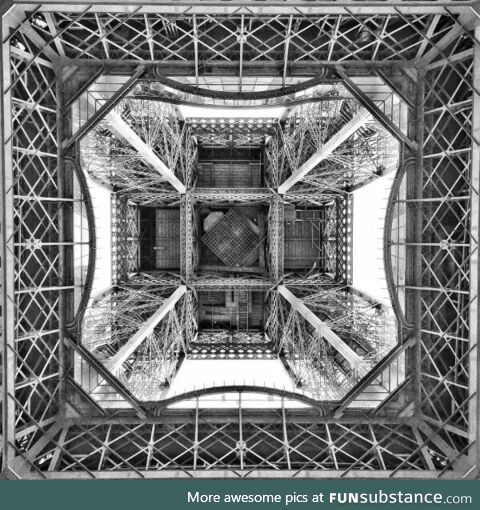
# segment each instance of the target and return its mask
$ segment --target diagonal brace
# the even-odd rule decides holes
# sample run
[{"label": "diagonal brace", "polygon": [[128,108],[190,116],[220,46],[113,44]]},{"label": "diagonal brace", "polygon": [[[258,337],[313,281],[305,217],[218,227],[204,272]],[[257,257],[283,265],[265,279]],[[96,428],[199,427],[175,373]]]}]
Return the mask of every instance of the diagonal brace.
[{"label": "diagonal brace", "polygon": [[[154,152],[134,131],[122,118],[115,110],[105,111],[111,108],[123,98],[126,92],[128,92],[135,82],[135,79],[130,79],[122,89],[105,103],[91,119],[91,124],[87,127],[90,129],[97,123],[103,113],[105,115],[105,119],[108,123],[109,129],[117,136],[127,141],[138,152],[140,157],[167,180],[180,194],[186,194],[186,187],[175,175],[173,171],[166,166]],[[93,101],[94,96],[98,96],[98,99],[102,99],[101,93],[95,91],[95,85],[88,95],[88,100]],[[144,69],[140,66],[134,76],[140,76]],[[76,135],[66,142],[67,145],[79,137]]]},{"label": "diagonal brace", "polygon": [[64,142],[64,148],[68,147],[84,136],[87,132],[92,130],[100,121],[104,117],[108,115],[113,109],[130,91],[137,81],[139,77],[143,74],[145,70],[143,66],[139,66],[135,72],[124,85],[109,98],[78,130],[71,138]]},{"label": "diagonal brace", "polygon": [[368,364],[349,346],[325,323],[314,313],[298,298],[283,285],[278,286],[279,293],[290,303],[293,309],[299,313],[315,328],[317,332],[339,352],[349,363],[352,369],[361,377],[365,376],[370,371]]},{"label": "diagonal brace", "polygon": [[365,109],[371,113],[387,130],[401,142],[408,146],[413,152],[417,151],[417,143],[404,134],[392,120],[382,111],[378,108],[370,97],[356,84],[351,79],[347,74],[342,66],[335,66],[336,72],[343,81],[345,86]]},{"label": "diagonal brace", "polygon": [[173,309],[175,305],[185,293],[188,287],[182,285],[171,295],[169,296],[159,308],[140,328],[119,350],[114,356],[105,362],[105,367],[111,372],[113,372],[119,368],[143,342],[148,335],[152,333],[154,329],[165,316]]},{"label": "diagonal brace", "polygon": [[292,174],[278,189],[278,194],[284,194],[295,184],[301,180],[321,162],[330,156],[335,149],[336,149],[367,122],[371,117],[370,113],[365,109],[361,109],[355,116],[334,135],[304,163],[296,170]]},{"label": "diagonal brace", "polygon": [[186,194],[186,187],[174,174],[172,170],[167,167],[158,157],[153,151],[133,130],[130,126],[128,126],[118,113],[112,111],[105,117],[108,122],[110,130],[117,135],[129,142],[138,152],[143,159],[152,167],[157,171],[181,194]]}]

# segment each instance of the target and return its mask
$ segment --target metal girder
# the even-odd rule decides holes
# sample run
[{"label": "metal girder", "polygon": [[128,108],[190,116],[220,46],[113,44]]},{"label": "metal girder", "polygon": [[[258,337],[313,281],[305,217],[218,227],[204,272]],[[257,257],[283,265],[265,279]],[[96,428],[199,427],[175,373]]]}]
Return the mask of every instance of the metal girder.
[{"label": "metal girder", "polygon": [[[449,31],[438,41],[434,43],[427,38],[424,39],[434,46],[430,50],[420,56],[420,61],[423,65],[427,65],[438,56],[444,56],[449,45],[453,42],[466,30],[470,30],[478,24],[479,17],[474,10],[479,8],[472,3],[471,10],[465,10],[459,13],[458,19]],[[445,5],[442,11],[442,15],[449,11],[453,13],[453,10],[447,5]]]},{"label": "metal girder", "polygon": [[111,372],[115,372],[131,355],[141,344],[145,339],[154,329],[158,324],[174,307],[187,290],[186,286],[182,285],[170,296],[165,301],[160,307],[143,325],[119,350],[112,358],[108,359],[105,363],[106,368]]},{"label": "metal girder", "polygon": [[443,453],[452,464],[457,457],[459,453],[453,448],[444,440],[440,436],[438,432],[430,427],[425,421],[418,420],[415,425],[427,436],[428,440],[437,445],[442,453]]},{"label": "metal girder", "polygon": [[197,188],[197,187],[188,192],[193,200],[200,203],[217,202],[259,202],[263,201],[268,202],[271,198],[273,194],[273,191],[265,188]]},{"label": "metal girder", "polygon": [[278,194],[285,194],[296,183],[301,180],[320,163],[327,158],[344,142],[359,129],[371,118],[371,114],[366,110],[362,109],[332,137],[321,147],[304,163],[298,168],[293,170],[292,174],[278,189]]},{"label": "metal girder", "polygon": [[415,339],[411,339],[403,344],[396,347],[377,365],[375,367],[368,375],[369,376],[365,378],[356,386],[355,386],[351,392],[345,396],[341,403],[335,411],[334,416],[337,418],[341,416],[347,408],[355,399],[375,378],[379,376],[384,369],[394,360],[397,359],[403,352],[415,345]]},{"label": "metal girder", "polygon": [[63,421],[57,417],[57,421],[53,424],[27,452],[19,455],[10,461],[8,468],[8,470],[13,472],[17,476],[20,474],[28,477],[28,470],[27,466],[32,465],[36,458],[48,444],[55,441],[55,436],[63,428]]},{"label": "metal girder", "polygon": [[109,127],[115,134],[128,141],[138,152],[141,157],[167,180],[179,193],[184,194],[186,191],[186,187],[162,161],[156,155],[153,151],[124,121],[118,113],[112,111],[107,114],[105,118],[108,122]]},{"label": "metal girder", "polygon": [[111,203],[112,251],[112,280],[114,284],[122,280],[128,279],[129,274],[133,273],[138,269],[139,249],[139,213],[137,205],[129,201],[126,197],[115,194],[111,194]]},{"label": "metal girder", "polygon": [[[39,34],[35,32],[29,24],[28,21],[24,21],[18,28],[20,32],[21,32],[31,39],[36,46],[40,52],[44,52],[49,59],[54,60],[59,57],[59,54],[49,46],[46,42]],[[14,13],[13,16],[16,16],[18,22],[19,20],[18,13]],[[58,39],[55,40],[58,42]]]},{"label": "metal girder", "polygon": [[[480,474],[480,447],[479,443],[480,437],[480,379],[479,375],[480,359],[480,352],[478,341],[480,330],[479,298],[480,282],[480,274],[479,267],[480,261],[479,252],[480,246],[479,242],[480,228],[480,171],[480,144],[475,140],[480,140],[480,95],[473,91],[472,118],[472,156],[471,167],[472,171],[471,182],[471,204],[470,227],[471,234],[470,289],[469,325],[471,353],[469,359],[469,372],[470,376],[469,387],[469,394],[471,398],[469,406],[469,420],[468,435],[470,443],[474,443],[475,459],[478,477]],[[473,56],[473,83],[480,84],[480,46],[475,44]],[[475,39],[480,40],[480,27],[474,31]]]},{"label": "metal girder", "polygon": [[[324,83],[325,77],[318,77],[300,81],[294,85],[280,86],[277,88],[250,92],[246,91],[240,92],[234,92],[227,90],[219,90],[196,86],[160,75],[150,79],[149,81],[160,83],[176,91],[176,97],[179,101],[179,92],[181,92],[191,99],[195,97],[202,98],[233,100],[251,101],[270,100],[276,99],[284,101],[295,103],[295,95],[303,91]],[[162,101],[164,92],[153,90],[146,92],[140,92],[142,98],[154,100],[158,97]],[[215,106],[205,102],[204,106],[210,108]]]},{"label": "metal girder", "polygon": [[400,141],[404,143],[413,151],[417,151],[417,144],[402,132],[387,116],[383,111],[381,111],[362,89],[350,78],[342,66],[336,66],[335,68],[337,73],[342,79],[347,88],[366,110]]},{"label": "metal girder", "polygon": [[[88,88],[87,95],[87,100],[92,106],[95,113],[90,117],[70,139],[65,142],[65,147],[67,147],[90,131],[103,119],[107,122],[110,131],[116,135],[121,139],[127,141],[138,153],[140,158],[149,165],[162,176],[165,180],[171,184],[178,193],[183,194],[186,192],[186,187],[175,175],[174,171],[168,167],[143,140],[113,108],[117,104],[121,101],[135,84],[138,78],[144,71],[144,66],[141,65],[136,67],[132,77],[128,80],[119,88],[113,85],[113,95],[106,95],[99,89],[99,85],[95,83]],[[103,103],[101,107],[97,109],[97,102]],[[189,179],[187,174],[184,181],[188,184]],[[171,154],[165,154],[166,158]]]},{"label": "metal girder", "polygon": [[166,398],[156,404],[156,409],[161,410],[175,404],[183,401],[205,396],[227,393],[237,393],[241,395],[244,393],[255,393],[266,394],[301,402],[306,404],[315,408],[321,406],[317,400],[302,392],[301,390],[297,391],[292,391],[280,388],[245,384],[246,385],[228,384],[210,387],[204,387],[199,389],[195,389]]},{"label": "metal girder", "polygon": [[[15,404],[13,396],[15,392],[15,369],[16,363],[14,351],[15,325],[14,270],[15,265],[14,252],[14,201],[12,153],[12,143],[5,143],[11,136],[12,117],[10,108],[11,100],[11,94],[6,91],[10,88],[9,52],[10,46],[8,42],[2,44],[1,52],[0,83],[1,96],[0,100],[4,117],[0,125],[0,164],[2,168],[0,175],[0,192],[2,199],[0,208],[1,242],[1,281],[0,285],[1,295],[0,301],[2,312],[1,329],[1,355],[2,373],[1,388],[2,410],[1,414],[2,424],[2,470],[7,467],[9,459],[14,458],[15,452],[13,445],[15,434]],[[3,24],[0,28],[0,39],[4,42],[6,35]]]},{"label": "metal girder", "polygon": [[212,276],[198,277],[189,281],[189,285],[195,290],[210,291],[223,289],[226,290],[239,290],[266,291],[271,290],[274,284],[269,279],[263,278],[229,278],[211,275]]},{"label": "metal girder", "polygon": [[[139,66],[123,87],[118,90],[107,100],[104,103],[81,127],[72,137],[63,143],[65,150],[82,137],[86,133],[94,128],[100,121],[103,118],[120,102],[131,89],[144,71],[144,66]],[[92,92],[95,92],[95,84],[92,87]]]},{"label": "metal girder", "polygon": [[[436,476],[433,465],[429,466],[420,452],[416,451],[417,441],[410,423],[391,424],[387,427],[381,423],[360,424],[355,421],[342,423],[325,423],[317,414],[313,421],[308,417],[292,420],[291,410],[286,408],[283,419],[281,408],[263,420],[251,416],[241,404],[236,410],[221,417],[208,413],[201,407],[192,409],[188,415],[175,417],[165,409],[160,419],[147,424],[132,420],[105,420],[95,423],[73,421],[68,423],[69,428],[63,443],[69,455],[63,453],[57,460],[58,471],[42,473],[46,476],[63,477],[62,472],[73,472],[77,477],[110,478],[128,473],[130,478],[170,478],[175,472],[177,477],[197,475],[201,468],[203,476],[211,470],[217,476],[253,478],[278,475],[284,478],[306,476],[313,478],[328,476],[358,477],[360,471],[363,477],[414,476],[424,477]],[[117,449],[115,441],[107,441],[114,429],[122,438],[122,449]],[[99,458],[97,436],[100,432],[106,440],[104,454]],[[396,446],[391,452],[385,446],[390,439]],[[351,458],[354,469],[345,469],[346,460]],[[129,455],[133,445],[142,455]],[[393,466],[401,464],[403,469],[395,475]],[[55,452],[55,445],[45,453]]]},{"label": "metal girder", "polygon": [[[238,0],[230,2],[226,5],[224,1],[218,0],[209,3],[209,14],[250,13],[273,16],[280,14],[291,14],[296,15],[299,11],[307,15],[344,15],[350,12],[359,15],[396,15],[395,7],[402,8],[402,12],[409,15],[434,14],[443,14],[446,6],[454,13],[460,13],[476,6],[476,2],[472,0],[458,2],[447,0],[433,2],[425,0],[417,2],[406,0],[391,0],[376,4],[357,5],[348,0],[335,2],[332,6],[331,2],[321,2],[313,4],[311,2],[299,0],[290,5],[266,5],[258,6],[257,2],[253,0],[249,2]],[[71,5],[52,0],[42,4],[40,10],[46,12],[81,12],[87,4],[77,3]],[[114,0],[95,0],[89,4],[94,5],[96,12],[108,12],[114,7],[117,12],[126,14],[130,13],[128,7],[121,4],[116,4]],[[185,12],[185,5],[171,0],[162,4],[162,13],[178,15]],[[204,14],[205,8],[202,2],[198,0],[188,2],[189,7],[188,14]],[[158,7],[154,4],[145,4],[138,13],[157,13]],[[38,4],[31,0],[26,0],[17,4],[19,9],[30,9]]]},{"label": "metal girder", "polygon": [[[447,463],[462,476],[472,469],[473,444],[454,431],[473,432],[472,420],[478,422],[478,416],[470,414],[469,407],[475,414],[473,399],[477,395],[478,375],[470,366],[479,367],[475,356],[478,324],[478,175],[473,162],[477,156],[478,139],[471,109],[479,94],[475,78],[474,59],[456,59],[468,46],[478,51],[478,35],[465,33],[466,38],[460,37],[449,36],[445,41],[446,45],[439,54],[438,65],[425,68],[425,84],[420,95],[418,128],[422,133],[419,140],[422,150],[417,160],[421,175],[415,183],[416,191],[413,197],[421,206],[417,207],[418,216],[412,230],[421,232],[412,238],[416,243],[416,282],[413,299],[419,338],[414,384],[417,394],[415,414],[420,410],[426,419],[435,420],[435,441],[441,452],[446,442],[455,448],[453,452],[442,452],[443,456],[458,457],[470,450],[467,461]],[[473,305],[474,319],[469,315]],[[445,352],[449,352],[449,361],[445,359]]]},{"label": "metal girder", "polygon": [[117,378],[110,373],[101,362],[96,359],[86,348],[72,340],[67,338],[65,343],[69,346],[84,359],[89,366],[108,384],[112,386],[119,395],[135,410],[139,417],[146,418],[146,414],[142,407],[137,400],[117,379]]},{"label": "metal girder", "polygon": [[292,307],[306,319],[320,334],[328,342],[349,362],[351,369],[362,377],[370,370],[367,363],[349,346],[318,317],[298,298],[283,285],[279,285],[278,292],[290,303]]},{"label": "metal girder", "polygon": [[[137,472],[133,470],[103,471],[84,472],[80,471],[75,473],[75,478],[84,479],[114,480],[149,479],[180,479],[191,480],[198,472],[194,470],[182,470],[177,467],[169,470],[157,471],[146,471]],[[383,480],[393,476],[398,479],[428,479],[437,478],[439,471],[429,469],[414,471],[406,469],[394,472],[390,470],[371,470],[367,473],[363,471],[361,477],[379,480]],[[350,471],[346,475],[344,469],[320,471],[314,468],[310,469],[306,468],[302,472],[302,477],[309,479],[327,480],[332,479],[358,479],[359,475],[357,471]],[[278,465],[278,470],[269,469],[270,461],[265,469],[259,469],[248,473],[248,479],[275,479],[280,480],[298,477],[298,469],[289,471]],[[36,479],[72,479],[72,474],[61,471],[51,472],[42,472],[42,476],[38,473],[29,473],[29,478]],[[218,470],[204,470],[201,475],[202,479],[218,480],[219,476]],[[239,480],[239,474],[237,470],[221,471],[223,478]],[[454,473],[447,471],[443,479],[455,479]],[[283,445],[279,442],[277,451],[283,450]]]},{"label": "metal girder", "polygon": [[[53,44],[57,39],[62,38],[63,47],[69,50],[75,49],[75,57],[97,60],[117,60],[122,63],[155,58],[152,62],[162,63],[162,72],[169,77],[181,65],[180,73],[199,75],[198,62],[202,61],[201,72],[239,75],[239,60],[243,54],[242,76],[246,76],[245,67],[248,62],[254,75],[267,72],[282,78],[284,74],[285,59],[273,37],[270,43],[256,44],[258,37],[258,26],[250,26],[250,21],[285,35],[290,23],[293,27],[289,47],[289,70],[294,73],[297,66],[303,66],[302,73],[311,76],[322,72],[322,61],[333,62],[342,60],[366,61],[374,65],[387,59],[389,64],[393,63],[410,65],[410,61],[417,53],[422,41],[411,41],[411,28],[403,34],[402,27],[409,27],[394,8],[403,4],[402,15],[409,16],[406,3],[392,3],[389,10],[396,15],[387,17],[374,9],[369,14],[351,3],[342,7],[342,17],[337,30],[343,37],[333,37],[331,24],[340,21],[333,5],[329,15],[322,14],[312,15],[312,7],[292,6],[283,15],[281,7],[277,10],[263,6],[261,15],[257,11],[254,3],[241,9],[221,6],[221,15],[213,19],[220,28],[226,19],[237,25],[227,30],[240,31],[243,18],[246,26],[245,35],[232,44],[229,37],[224,37],[217,41],[211,34],[211,27],[205,23],[206,15],[203,5],[176,6],[171,9],[166,5],[162,6],[162,14],[169,20],[163,28],[153,14],[158,6],[140,6],[133,11],[129,11],[123,23],[132,25],[139,36],[119,46],[114,37],[116,26],[111,26],[109,9],[106,4],[92,14],[91,5],[83,7],[78,15],[74,6],[64,7],[63,16],[68,23],[72,17],[78,30],[73,39],[63,40],[64,27],[49,43]],[[382,37],[362,21],[368,16],[384,28],[382,33],[395,32],[397,40],[390,42],[390,38]],[[358,31],[351,28],[352,21],[359,30],[366,29],[373,40],[367,44],[357,38]],[[169,30],[179,30],[175,41],[162,41],[163,32],[169,34]],[[318,29],[320,38],[307,36],[309,27]],[[174,20],[187,18],[189,25],[178,27]],[[398,52],[399,43],[408,45],[407,51]],[[209,6],[208,15],[214,15],[215,6]],[[157,28],[155,37],[151,37],[153,25]],[[274,24],[270,15],[275,11]],[[116,11],[121,10],[121,6],[115,6]],[[57,13],[49,10],[54,18]]]}]

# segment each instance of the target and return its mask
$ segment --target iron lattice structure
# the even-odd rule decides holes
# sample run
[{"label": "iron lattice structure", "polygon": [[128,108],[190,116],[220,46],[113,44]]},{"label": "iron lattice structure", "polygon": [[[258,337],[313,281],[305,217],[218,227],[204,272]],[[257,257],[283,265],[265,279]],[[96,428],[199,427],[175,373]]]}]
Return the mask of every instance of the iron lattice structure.
[{"label": "iron lattice structure", "polygon": [[[99,3],[17,3],[2,16],[2,208],[2,474],[11,478],[193,477],[197,474],[252,477],[267,476],[351,477],[360,476],[473,478],[478,475],[479,458],[478,437],[478,277],[480,73],[480,16],[476,2],[465,1],[428,3],[387,0],[365,5],[348,2],[268,6],[261,2],[210,2],[208,9],[194,0],[188,7],[171,2],[128,8]],[[79,241],[72,234],[73,180],[79,181],[90,220],[90,268],[94,263],[95,234],[89,192],[76,165],[68,165],[66,155],[75,159],[77,141],[102,121],[130,90],[169,102],[279,104],[291,106],[305,98],[318,100],[324,91],[316,87],[330,81],[341,83],[353,98],[403,144],[405,157],[397,172],[387,212],[385,235],[385,263],[391,296],[399,326],[399,344],[339,401],[320,402],[299,392],[255,388],[280,398],[282,407],[255,413],[244,407],[220,413],[207,409],[182,410],[142,401],[111,373],[74,336],[88,303],[74,304],[72,250]],[[184,128],[174,121],[160,128],[161,135],[171,134],[167,144],[170,161],[169,185],[142,199],[181,202],[182,275],[189,288],[171,310],[183,321],[181,334],[187,347],[197,332],[194,294],[196,281],[194,190],[190,190],[194,150],[181,152]],[[269,236],[270,280],[255,283],[267,291],[270,314],[266,329],[274,340],[283,324],[302,326],[298,311],[285,313],[278,283],[305,297],[313,279],[328,286],[336,281],[326,275],[284,276],[282,244],[285,196],[272,191]],[[285,137],[273,139],[268,158],[273,164],[269,185],[279,189],[299,165],[291,158],[285,171]],[[363,80],[375,79],[402,101],[409,114],[409,125],[403,127],[394,109],[382,108]],[[99,399],[73,378],[73,366],[79,358],[104,385]],[[404,356],[407,376],[397,384],[383,377]],[[119,281],[131,268],[131,251],[119,253],[115,267]],[[361,403],[373,384],[383,384],[382,399],[366,408]],[[350,251],[346,248],[337,275],[342,284],[349,284]],[[289,196],[308,201],[309,187],[296,183]],[[260,72],[272,85],[259,93],[251,82]],[[98,79],[104,75],[124,77],[102,92]],[[305,409],[292,409],[282,404],[290,398],[309,404]],[[338,207],[336,215],[344,214],[343,231],[349,231],[346,207]],[[162,86],[136,88],[139,77]],[[137,363],[152,355],[153,343],[148,343]],[[199,400],[207,393],[199,388],[187,396]],[[149,164],[136,141],[141,166]],[[291,350],[308,348],[285,339]],[[172,339],[180,335],[179,327],[172,326]],[[241,393],[250,388],[220,388]],[[216,84],[208,89],[212,76],[219,76]],[[132,134],[124,125],[124,139]],[[334,200],[347,200],[343,192]],[[92,108],[79,108],[82,101]]]}]

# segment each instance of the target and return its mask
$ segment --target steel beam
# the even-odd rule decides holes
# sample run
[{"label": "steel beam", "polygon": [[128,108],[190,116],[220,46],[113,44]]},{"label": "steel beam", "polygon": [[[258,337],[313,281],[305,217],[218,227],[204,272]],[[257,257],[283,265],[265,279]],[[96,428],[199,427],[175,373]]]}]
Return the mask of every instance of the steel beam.
[{"label": "steel beam", "polygon": [[[193,476],[203,479],[230,479],[239,480],[239,470],[231,469],[216,469],[191,471],[179,469],[151,470],[136,471],[135,470],[108,470],[88,472],[75,471],[75,479],[92,479],[92,474],[96,479],[104,480],[161,479],[180,479],[191,480]],[[361,478],[377,480],[385,480],[393,478],[406,480],[417,479],[436,479],[439,471],[403,469],[398,471],[390,470],[361,470]],[[359,480],[359,470],[353,470],[346,473],[343,469],[334,470],[304,469],[301,473],[301,478],[312,480],[350,479]],[[255,469],[247,472],[249,479],[266,480],[270,479],[285,480],[291,478],[299,479],[298,470],[270,469]],[[72,479],[72,474],[64,471],[47,471],[41,474],[32,472],[30,478],[59,479]],[[441,479],[455,479],[455,473],[447,472]],[[308,465],[308,458],[304,461]]]},{"label": "steel beam", "polygon": [[[448,47],[451,44],[466,30],[471,30],[478,22],[480,18],[473,15],[471,9],[466,9],[460,13],[458,20],[449,31],[448,33],[441,38],[438,42],[434,43],[430,40],[429,42],[434,46],[430,50],[420,57],[420,63],[426,66],[439,55],[444,56],[444,52]],[[448,12],[453,12],[450,6],[448,4],[444,6],[448,8]],[[447,14],[446,8],[442,8],[442,14]],[[404,9],[401,9],[402,14],[406,14]]]},{"label": "steel beam", "polygon": [[[480,439],[480,420],[478,415],[480,407],[480,380],[478,376],[478,370],[480,366],[480,352],[478,346],[478,336],[480,331],[479,300],[480,277],[479,266],[480,261],[479,254],[480,212],[479,196],[480,192],[480,145],[474,140],[480,140],[480,95],[473,90],[472,133],[471,185],[470,238],[470,295],[469,318],[469,344],[471,349],[469,359],[469,393],[471,397],[468,410],[469,420],[469,439],[471,443],[475,443],[475,448],[477,471],[480,475],[480,447],[478,443]],[[475,43],[474,48],[473,74],[472,81],[476,84],[480,83],[480,45]],[[475,39],[480,41],[480,27],[475,30]]]},{"label": "steel beam", "polygon": [[416,87],[416,124],[415,128],[418,147],[415,156],[415,165],[407,168],[406,180],[406,200],[414,199],[406,209],[406,242],[413,242],[413,249],[406,251],[406,259],[407,271],[405,277],[405,284],[412,283],[420,289],[415,290],[410,300],[410,309],[406,308],[405,312],[407,321],[413,324],[413,328],[417,341],[410,361],[413,366],[412,375],[414,382],[414,410],[416,414],[421,413],[421,399],[422,349],[421,345],[422,297],[422,235],[422,210],[416,206],[415,200],[423,198],[422,176],[424,161],[423,162],[425,118],[424,110],[425,104],[425,72],[419,69]]},{"label": "steel beam", "polygon": [[55,437],[64,425],[63,421],[61,419],[57,419],[57,421],[49,428],[27,452],[22,455],[19,455],[12,460],[10,468],[15,472],[23,471],[21,475],[26,475],[28,473],[23,472],[26,468],[28,470],[27,466],[33,465],[36,458],[47,445],[51,442],[55,442]]},{"label": "steel beam", "polygon": [[333,152],[336,149],[367,122],[371,117],[370,113],[365,109],[361,109],[358,113],[331,138],[320,148],[304,163],[297,169],[294,170],[292,174],[278,189],[278,194],[285,194],[295,184],[302,179],[322,161],[328,158]]},{"label": "steel beam", "polygon": [[189,285],[196,291],[235,290],[266,291],[272,290],[273,283],[269,279],[262,277],[251,278],[245,277],[240,277],[230,278],[219,276],[210,275],[197,277],[189,281]]},{"label": "steel beam", "polygon": [[125,386],[119,382],[117,378],[112,375],[99,360],[84,347],[76,342],[66,337],[66,344],[70,347],[98,374],[99,378],[104,380],[109,385],[134,409],[140,418],[145,419],[147,415],[137,400]]},{"label": "steel beam", "polygon": [[366,362],[349,346],[335,333],[331,330],[329,326],[325,323],[315,314],[298,298],[283,285],[279,285],[278,291],[291,305],[293,309],[299,313],[315,328],[317,332],[339,352],[349,363],[353,371],[363,377],[369,372],[369,368]]},{"label": "steel beam", "polygon": [[[286,14],[298,15],[300,13],[307,15],[346,15],[350,12],[359,16],[390,15],[396,15],[395,7],[401,7],[404,15],[412,15],[443,14],[446,6],[453,13],[469,12],[469,7],[474,6],[475,1],[455,1],[447,0],[427,1],[389,0],[376,3],[372,2],[356,4],[349,0],[337,1],[333,4],[328,1],[313,2],[302,0],[258,5],[258,2],[241,0],[229,1],[226,5],[224,0],[209,1],[208,8],[208,13],[212,15],[218,14],[222,15],[235,14],[242,12],[263,15],[276,16]],[[44,12],[68,12],[75,13],[82,12],[87,4],[95,6],[95,12],[109,12],[113,10],[119,14],[128,14],[132,11],[129,4],[115,0],[93,0],[87,3],[68,3],[51,0],[43,1],[38,10]],[[179,15],[187,10],[188,14],[204,14],[206,9],[204,2],[199,0],[183,1],[168,0],[163,2],[157,2],[153,1],[143,5],[139,13],[157,13],[160,5],[162,14]],[[32,6],[37,7],[39,3],[34,0],[25,0],[17,5],[20,10],[31,10]]]},{"label": "steel beam", "polygon": [[312,397],[308,394],[303,392],[301,388],[296,391],[274,387],[265,386],[261,386],[253,384],[226,384],[222,385],[189,390],[182,393],[175,394],[155,403],[156,412],[164,409],[177,403],[194,399],[205,396],[232,393],[242,394],[247,393],[272,395],[304,403],[315,408],[321,409],[324,404]]},{"label": "steel beam", "polygon": [[120,349],[112,358],[108,359],[105,363],[106,368],[112,372],[116,371],[131,355],[142,343],[149,334],[153,332],[154,329],[163,318],[173,309],[175,305],[185,293],[187,289],[187,287],[183,285],[178,288],[142,326]]},{"label": "steel beam", "polygon": [[346,87],[365,109],[371,113],[387,130],[401,142],[408,146],[413,151],[417,151],[417,144],[403,133],[387,116],[386,114],[377,107],[373,101],[348,75],[342,66],[336,66],[335,69],[338,74],[343,81]]},{"label": "steel beam", "polygon": [[415,339],[411,338],[406,342],[393,348],[390,352],[368,375],[369,376],[365,378],[357,385],[342,399],[341,403],[335,411],[334,415],[336,418],[341,417],[350,404],[378,377],[380,377],[383,371],[391,364],[397,361],[401,355],[409,348],[415,345]]},{"label": "steel beam", "polygon": [[263,188],[195,188],[188,192],[194,201],[202,203],[215,202],[258,202],[262,201],[267,202],[272,197],[273,193],[270,189]]},{"label": "steel beam", "polygon": [[[106,102],[90,120],[94,122],[90,127],[94,126],[99,120],[100,114],[104,114],[110,130],[118,137],[125,140],[138,152],[140,157],[167,180],[179,193],[186,194],[186,187],[175,175],[173,171],[166,166],[155,153],[135,132],[122,118],[115,110],[105,111],[111,108],[123,98],[125,93],[133,86],[136,80],[130,79],[126,83],[119,91],[110,98],[106,100]],[[100,93],[95,91],[95,85],[92,90],[89,91],[88,100],[93,103],[93,107],[97,108],[92,99],[105,100]],[[143,67],[139,66],[134,74],[139,76],[143,71]],[[77,138],[77,134],[65,143],[68,145]],[[85,133],[81,128],[80,136]]]},{"label": "steel beam", "polygon": [[[1,281],[0,288],[1,292],[0,303],[2,311],[1,327],[2,371],[1,387],[2,395],[2,423],[3,435],[2,439],[3,459],[2,471],[7,469],[9,460],[15,456],[15,422],[16,418],[15,407],[15,381],[16,359],[14,351],[15,335],[15,308],[14,285],[15,274],[14,243],[14,214],[13,209],[14,199],[13,194],[12,141],[6,142],[11,138],[12,126],[11,95],[9,90],[11,81],[10,58],[10,42],[2,43],[2,56],[0,70],[1,103],[3,112],[0,127],[0,164],[2,168],[0,175],[0,195],[2,199],[0,207],[1,249],[0,255],[1,261]],[[4,30],[5,25],[0,25],[0,37],[4,42],[6,34]]]},{"label": "steel beam", "polygon": [[425,434],[429,441],[436,445],[442,453],[446,456],[449,461],[453,463],[458,456],[458,452],[453,448],[440,436],[441,430],[435,430],[431,428],[428,424],[421,420],[416,420],[416,425],[421,432]]},{"label": "steel beam", "polygon": [[[97,125],[101,119],[108,115],[112,110],[129,92],[135,84],[138,79],[144,71],[144,66],[139,66],[135,72],[123,86],[118,90],[91,116],[88,119],[78,130],[74,135],[67,140],[62,142],[64,149],[69,147]],[[94,90],[95,85],[91,88]],[[91,90],[87,94],[92,92]]]},{"label": "steel beam", "polygon": [[167,167],[158,157],[150,147],[126,124],[118,113],[112,111],[107,114],[105,118],[108,122],[110,130],[115,134],[129,142],[138,152],[141,157],[151,166],[163,176],[178,192],[182,194],[186,193],[186,187],[174,174],[172,170]]}]

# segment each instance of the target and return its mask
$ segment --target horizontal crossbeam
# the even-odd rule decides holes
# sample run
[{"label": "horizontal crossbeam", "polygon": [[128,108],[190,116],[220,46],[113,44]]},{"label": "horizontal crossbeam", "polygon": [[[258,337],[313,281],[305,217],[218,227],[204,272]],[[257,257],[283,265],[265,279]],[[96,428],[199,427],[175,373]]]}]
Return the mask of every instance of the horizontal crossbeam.
[{"label": "horizontal crossbeam", "polygon": [[[469,2],[453,2],[449,0],[403,2],[403,0],[383,2],[355,3],[350,0],[331,2],[316,2],[306,1],[292,2],[262,3],[258,5],[239,0],[235,1],[216,0],[208,2],[208,14],[213,15],[219,15],[238,14],[242,11],[247,14],[270,15],[311,15],[359,15],[363,16],[384,15],[396,15],[400,4],[402,14],[409,15],[443,14],[446,5],[453,14],[468,12]],[[83,11],[85,3],[80,2],[76,3],[52,2],[42,4],[37,8],[42,12],[63,12],[78,13]],[[88,4],[101,6],[102,10],[106,10],[110,4],[114,6],[115,12],[127,14],[131,13],[131,7],[115,0],[91,0]],[[182,5],[172,1],[162,3],[162,14],[178,15]],[[194,2],[188,8],[188,15],[204,14],[206,8],[204,2]],[[158,8],[154,1],[145,4],[138,10],[138,14],[151,13],[157,14]],[[24,0],[21,5],[39,5],[33,0]]]}]

